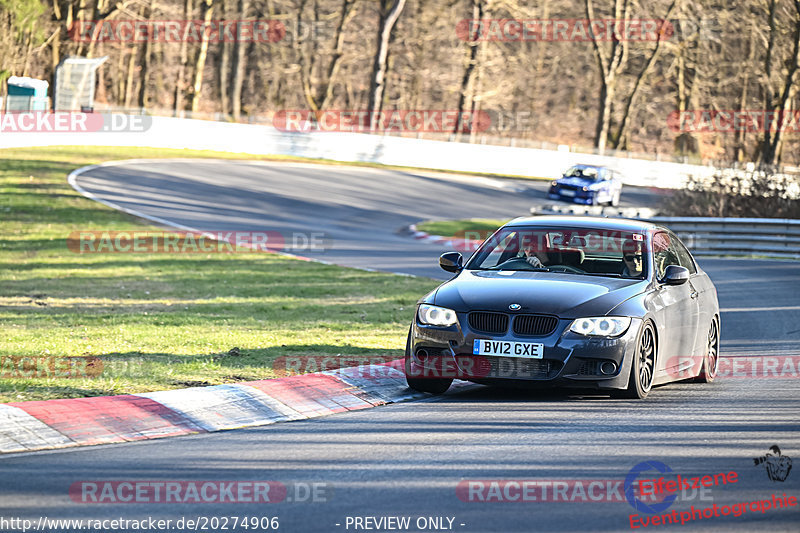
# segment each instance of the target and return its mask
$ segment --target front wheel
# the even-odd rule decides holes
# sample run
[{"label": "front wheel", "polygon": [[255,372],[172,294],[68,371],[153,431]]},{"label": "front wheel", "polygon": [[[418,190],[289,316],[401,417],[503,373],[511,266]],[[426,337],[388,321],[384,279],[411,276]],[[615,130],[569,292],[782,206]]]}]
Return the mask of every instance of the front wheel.
[{"label": "front wheel", "polygon": [[441,394],[447,391],[452,383],[453,378],[444,378],[412,377],[411,358],[411,330],[409,330],[404,361],[404,369],[407,383],[410,388],[417,391],[435,394]]},{"label": "front wheel", "polygon": [[643,326],[637,342],[636,348],[631,366],[628,385],[627,389],[617,392],[613,395],[617,397],[635,399],[644,399],[648,394],[652,386],[657,350],[655,330],[653,326],[650,322],[646,322]]},{"label": "front wheel", "polygon": [[694,380],[695,382],[706,383],[711,383],[715,378],[717,374],[719,361],[719,326],[716,316],[712,321],[707,338],[707,346],[700,373]]}]

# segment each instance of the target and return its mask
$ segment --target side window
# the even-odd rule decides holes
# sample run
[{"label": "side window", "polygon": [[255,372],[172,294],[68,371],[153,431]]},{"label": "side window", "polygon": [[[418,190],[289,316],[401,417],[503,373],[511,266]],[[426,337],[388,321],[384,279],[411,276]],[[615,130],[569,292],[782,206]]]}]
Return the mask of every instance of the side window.
[{"label": "side window", "polygon": [[667,266],[672,265],[682,266],[679,261],[675,246],[676,240],[671,238],[666,232],[660,232],[653,236],[653,253],[657,277],[660,279],[664,277]]},{"label": "side window", "polygon": [[697,271],[696,266],[689,252],[685,246],[676,237],[672,236],[672,242],[675,248],[675,250],[681,266],[685,267],[689,270],[691,274],[695,274]]}]

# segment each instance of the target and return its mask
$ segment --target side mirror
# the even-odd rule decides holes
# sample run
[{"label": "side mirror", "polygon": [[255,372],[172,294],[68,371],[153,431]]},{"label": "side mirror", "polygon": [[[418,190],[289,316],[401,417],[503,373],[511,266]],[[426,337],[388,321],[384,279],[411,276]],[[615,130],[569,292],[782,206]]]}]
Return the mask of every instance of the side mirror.
[{"label": "side mirror", "polygon": [[448,252],[441,255],[439,259],[439,264],[442,269],[446,271],[455,273],[461,271],[463,268],[463,256],[458,252]]},{"label": "side mirror", "polygon": [[684,267],[676,265],[670,265],[666,267],[665,274],[662,281],[668,285],[680,285],[686,283],[690,277],[690,273],[688,269]]}]

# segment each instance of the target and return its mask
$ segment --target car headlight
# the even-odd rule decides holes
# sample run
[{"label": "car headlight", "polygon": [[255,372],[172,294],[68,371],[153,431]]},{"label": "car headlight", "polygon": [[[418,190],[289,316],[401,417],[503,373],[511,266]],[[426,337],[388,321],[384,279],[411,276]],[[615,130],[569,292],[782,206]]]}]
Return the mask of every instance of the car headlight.
[{"label": "car headlight", "polygon": [[630,325],[631,321],[631,317],[591,317],[587,318],[581,318],[574,320],[570,327],[570,331],[581,335],[592,336],[616,337],[624,333]]},{"label": "car headlight", "polygon": [[421,324],[445,327],[453,325],[457,323],[457,317],[455,311],[446,308],[424,304],[419,306],[418,314],[418,318]]}]

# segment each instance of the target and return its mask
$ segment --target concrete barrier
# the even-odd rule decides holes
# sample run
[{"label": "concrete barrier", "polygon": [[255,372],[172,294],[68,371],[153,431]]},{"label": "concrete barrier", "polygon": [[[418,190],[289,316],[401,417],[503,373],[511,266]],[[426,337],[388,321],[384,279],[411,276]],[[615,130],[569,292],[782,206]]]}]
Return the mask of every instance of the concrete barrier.
[{"label": "concrete barrier", "polygon": [[49,132],[18,132],[0,131],[0,148],[67,145],[86,146],[145,147],[208,150],[259,155],[279,155],[350,162],[362,162],[440,170],[547,178],[556,178],[571,165],[581,163],[610,166],[620,172],[624,183],[631,185],[677,188],[682,186],[689,175],[711,176],[714,167],[577,153],[567,151],[465,143],[341,132],[287,133],[268,126],[152,116],[147,118],[147,131]]}]

